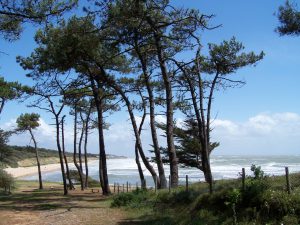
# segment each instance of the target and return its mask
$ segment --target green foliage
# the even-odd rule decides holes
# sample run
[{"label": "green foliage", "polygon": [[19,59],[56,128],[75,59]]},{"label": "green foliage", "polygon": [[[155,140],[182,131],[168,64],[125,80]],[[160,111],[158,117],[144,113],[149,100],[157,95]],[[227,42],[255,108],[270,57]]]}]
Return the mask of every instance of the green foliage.
[{"label": "green foliage", "polygon": [[37,128],[40,125],[39,122],[40,115],[35,113],[30,113],[32,114],[26,113],[24,114],[22,114],[18,117],[16,122],[18,126],[17,130],[21,132],[24,131],[30,131]]},{"label": "green foliage", "polygon": [[[183,122],[182,126],[174,126],[174,137],[176,140],[176,152],[179,163],[183,166],[193,167],[197,168],[201,170],[202,168],[201,160],[202,150],[199,137],[199,130],[197,126],[197,122],[192,118],[188,118]],[[166,148],[161,148],[163,156],[163,161],[168,164],[168,152]],[[220,144],[216,142],[212,142],[210,145],[210,154]],[[166,124],[158,123],[157,122],[156,126],[166,132]]]},{"label": "green foliage", "polygon": [[0,188],[5,189],[3,190],[7,191],[11,189],[14,188],[14,180],[12,176],[2,169],[0,167]]},{"label": "green foliage", "polygon": [[40,23],[47,20],[51,17],[58,17],[62,15],[62,13],[71,9],[77,4],[77,0],[43,0],[39,1],[33,0],[0,0],[0,32],[6,40],[12,41],[18,39],[22,30],[22,24],[26,22],[31,22]]},{"label": "green foliage", "polygon": [[[80,183],[80,178],[79,174],[77,170],[70,170],[69,172],[71,180],[75,183]],[[99,181],[96,180],[89,176],[88,177],[88,187],[92,188],[93,187],[99,187],[100,185]],[[85,174],[82,175],[85,176]]]},{"label": "green foliage", "polygon": [[300,13],[296,6],[291,3],[288,1],[286,1],[285,5],[279,7],[278,17],[280,24],[281,25],[277,27],[276,31],[281,35],[294,35],[298,36],[300,33]]},{"label": "green foliage", "polygon": [[136,208],[147,205],[147,201],[150,199],[151,193],[146,190],[142,189],[137,189],[137,190],[127,193],[121,193],[117,195],[113,198],[113,203],[112,201],[111,207],[118,207],[125,206],[129,207]]}]

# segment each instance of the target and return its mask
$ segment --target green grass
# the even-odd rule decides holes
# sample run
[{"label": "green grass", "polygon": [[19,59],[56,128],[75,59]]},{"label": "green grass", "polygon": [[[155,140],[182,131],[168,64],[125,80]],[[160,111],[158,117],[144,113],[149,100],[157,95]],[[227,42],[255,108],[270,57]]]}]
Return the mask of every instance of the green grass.
[{"label": "green grass", "polygon": [[239,224],[262,224],[275,225],[283,223],[285,225],[293,225],[300,224],[300,174],[290,174],[292,189],[292,193],[289,195],[286,190],[286,181],[284,176],[256,178],[247,178],[245,191],[241,190],[241,180],[226,180],[216,181],[214,185],[214,193],[209,195],[207,184],[203,183],[191,184],[188,192],[182,187],[175,189],[170,193],[166,190],[161,190],[156,194],[152,191],[140,191],[129,193],[123,193],[113,198],[112,207],[120,207],[126,209],[130,219],[123,224],[166,224],[179,225],[190,224],[197,225],[234,224],[235,218]]}]

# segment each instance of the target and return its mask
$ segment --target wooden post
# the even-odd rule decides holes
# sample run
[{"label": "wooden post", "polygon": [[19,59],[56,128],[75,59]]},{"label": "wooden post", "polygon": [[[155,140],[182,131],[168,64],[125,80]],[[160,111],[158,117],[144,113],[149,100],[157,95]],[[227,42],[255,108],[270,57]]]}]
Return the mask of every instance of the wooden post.
[{"label": "wooden post", "polygon": [[114,181],[114,194],[116,191],[116,183]]},{"label": "wooden post", "polygon": [[171,193],[171,176],[169,174],[169,193]]},{"label": "wooden post", "polygon": [[128,180],[126,184],[127,194],[129,191],[129,185]]},{"label": "wooden post", "polygon": [[117,189],[119,195],[120,189],[119,183],[118,182],[117,185]]},{"label": "wooden post", "polygon": [[245,191],[245,176],[246,178],[245,173],[245,168],[242,168],[242,190]]},{"label": "wooden post", "polygon": [[189,189],[188,176],[189,175],[186,175],[186,191],[187,193]]},{"label": "wooden post", "polygon": [[154,180],[155,190],[155,194],[157,191],[157,177],[156,175]]},{"label": "wooden post", "polygon": [[289,169],[290,168],[286,167],[285,168],[286,179],[287,191],[289,195],[291,193],[291,189],[289,177]]}]

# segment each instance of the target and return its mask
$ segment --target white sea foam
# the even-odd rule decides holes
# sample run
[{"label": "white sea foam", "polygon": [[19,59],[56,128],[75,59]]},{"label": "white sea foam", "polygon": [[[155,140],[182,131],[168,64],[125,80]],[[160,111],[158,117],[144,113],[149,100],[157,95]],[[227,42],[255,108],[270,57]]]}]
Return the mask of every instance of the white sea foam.
[{"label": "white sea foam", "polygon": [[[251,165],[254,164],[261,167],[264,172],[269,175],[282,175],[285,171],[285,166],[288,166],[291,173],[300,172],[300,156],[224,156],[214,156],[211,161],[211,165],[214,179],[227,179],[238,178],[242,168],[245,168],[247,174],[251,175]],[[134,158],[123,158],[121,159],[111,159],[107,160],[107,164],[109,180],[111,184],[116,182],[121,184],[122,183],[130,182],[132,185],[139,181],[139,176],[136,164]],[[179,169],[179,178],[182,183],[188,174],[190,182],[203,181],[205,180],[203,174],[199,169],[185,167]],[[98,169],[98,161],[93,161],[89,163],[89,175],[99,180]],[[43,179],[50,181],[61,181],[61,175],[60,171],[43,174]],[[143,170],[149,186],[153,184],[150,174],[143,164],[142,165]],[[167,179],[170,172],[168,165],[164,165]],[[30,176],[25,179],[32,180],[37,179],[37,176]],[[156,164],[152,163],[153,167],[157,170]],[[72,164],[70,168],[74,169],[75,168]]]}]

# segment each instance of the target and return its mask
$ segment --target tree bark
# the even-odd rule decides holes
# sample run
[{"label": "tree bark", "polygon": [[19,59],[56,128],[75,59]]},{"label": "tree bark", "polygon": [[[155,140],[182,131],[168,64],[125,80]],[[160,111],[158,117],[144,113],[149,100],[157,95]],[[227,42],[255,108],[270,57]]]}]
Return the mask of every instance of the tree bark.
[{"label": "tree bark", "polygon": [[81,190],[84,190],[83,181],[83,179],[82,172],[79,165],[77,161],[77,118],[78,114],[77,109],[77,103],[75,103],[74,110],[74,147],[73,158],[74,164],[78,172],[80,179],[81,186]]},{"label": "tree bark", "polygon": [[78,146],[78,150],[79,164],[80,169],[82,174],[83,174],[82,155],[82,145],[85,129],[85,122],[82,116],[82,112],[78,113],[80,114],[81,122],[82,120],[82,125],[80,137]]},{"label": "tree bark", "polygon": [[33,134],[32,130],[30,128],[29,130],[30,134],[32,139],[34,143],[35,152],[36,156],[38,170],[39,184],[39,189],[43,189],[42,178],[40,164],[38,152],[37,147],[37,143]]},{"label": "tree bark", "polygon": [[85,188],[88,188],[88,173],[89,175],[88,167],[87,150],[88,136],[89,126],[90,116],[92,108],[92,103],[91,101],[90,105],[87,115],[85,123],[86,124],[85,128],[85,132],[84,147],[85,163]]},{"label": "tree bark", "polygon": [[104,70],[102,69],[101,71],[103,75],[102,79],[112,88],[118,93],[120,94],[126,105],[129,114],[133,129],[136,140],[136,144],[138,148],[139,152],[145,166],[151,174],[154,181],[155,183],[156,181],[156,179],[157,175],[154,169],[147,159],[144,153],[143,149],[142,144],[138,130],[137,124],[134,116],[133,109],[132,105],[125,93],[115,82],[115,81],[111,79],[108,77],[107,76]]},{"label": "tree bark", "polygon": [[173,97],[171,80],[168,74],[162,49],[161,42],[160,38],[156,32],[154,34],[155,42],[157,53],[159,64],[161,71],[164,83],[166,96],[166,108],[167,106],[166,116],[167,120],[166,133],[168,149],[169,159],[170,164],[171,182],[171,186],[173,187],[177,187],[178,185],[178,163],[174,141],[174,130],[173,113],[174,115],[173,108]]},{"label": "tree bark", "polygon": [[62,135],[62,147],[63,155],[66,167],[66,173],[69,184],[69,188],[70,190],[74,189],[74,186],[72,181],[70,177],[69,166],[68,167],[68,162],[65,150],[65,140],[64,136],[65,138],[64,131],[64,120],[65,116],[63,116],[61,122],[62,126],[61,124],[62,133],[61,131]]},{"label": "tree bark", "polygon": [[[165,175],[163,164],[160,152],[155,123],[155,104],[154,99],[153,90],[151,86],[150,76],[147,71],[147,67],[145,59],[142,54],[136,39],[135,41],[135,49],[139,58],[144,76],[144,80],[146,85],[147,90],[149,99],[150,113],[150,122],[151,134],[155,156],[157,166],[159,174],[159,178],[158,187],[163,189],[168,187],[167,186],[167,181]],[[137,35],[136,33],[135,36]]]},{"label": "tree bark", "polygon": [[97,88],[95,81],[93,77],[91,77],[90,80],[93,92],[93,94],[97,111],[98,123],[98,130],[99,150],[99,177],[103,195],[108,195],[111,193],[108,180],[107,169],[106,156],[104,139],[103,124],[104,123],[103,118],[103,105],[102,99],[99,95],[99,88],[101,88],[100,81],[96,81],[98,86]]}]

